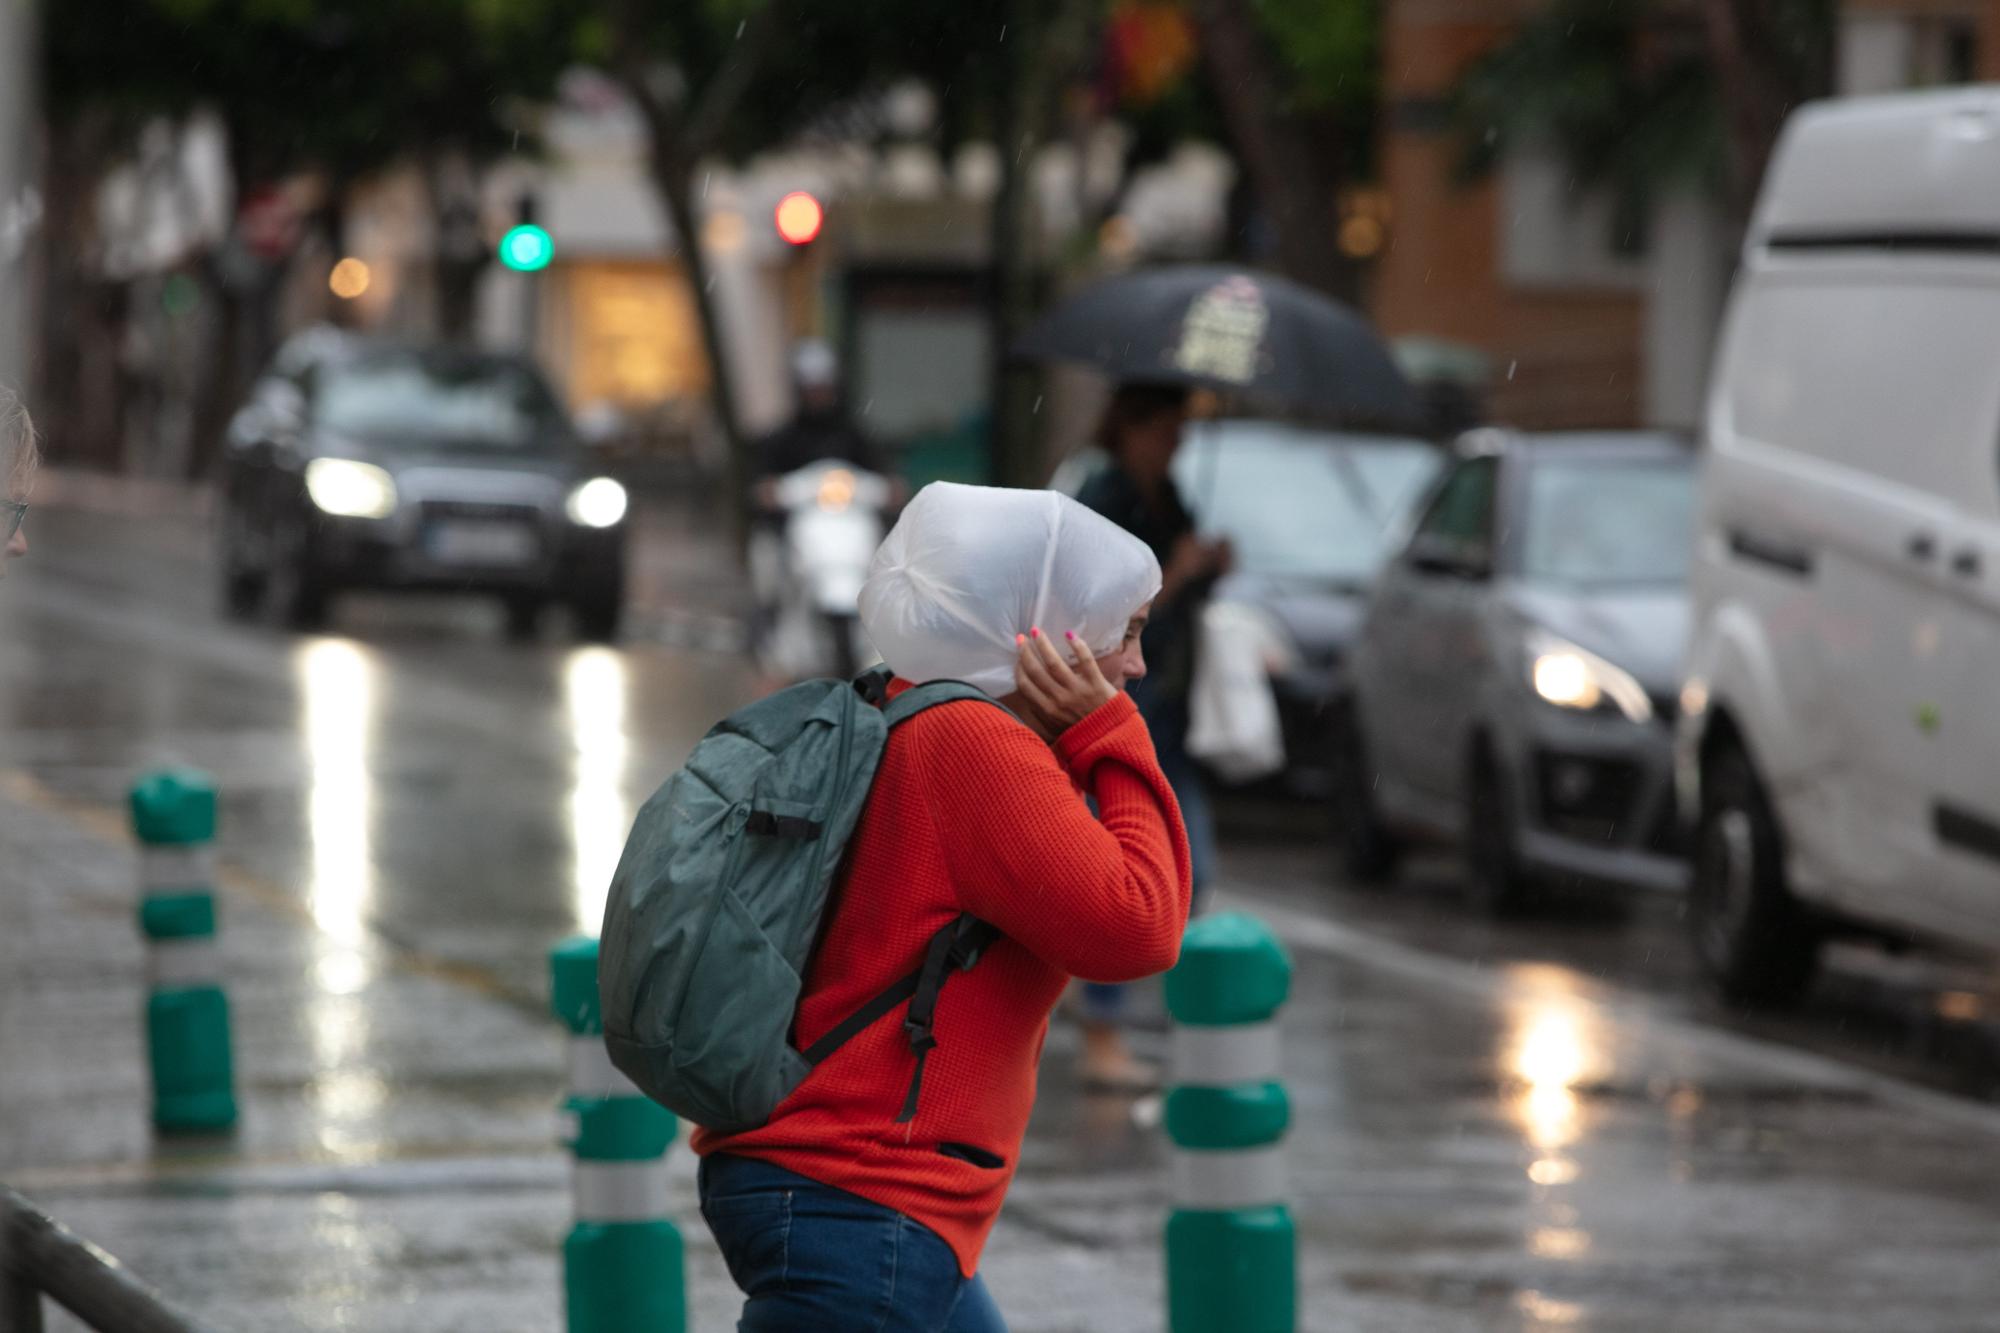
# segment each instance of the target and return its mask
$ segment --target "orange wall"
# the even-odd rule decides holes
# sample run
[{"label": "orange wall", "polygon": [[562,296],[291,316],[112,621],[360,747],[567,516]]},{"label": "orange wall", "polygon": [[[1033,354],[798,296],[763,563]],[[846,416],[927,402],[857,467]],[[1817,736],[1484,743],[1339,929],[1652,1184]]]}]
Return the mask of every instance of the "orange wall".
[{"label": "orange wall", "polygon": [[1388,335],[1425,334],[1476,345],[1492,358],[1496,374],[1488,402],[1493,419],[1530,427],[1637,424],[1641,401],[1642,297],[1628,290],[1578,286],[1522,287],[1501,276],[1495,188],[1490,183],[1464,184],[1455,179],[1459,142],[1444,120],[1441,103],[1465,67],[1504,36],[1528,5],[1507,0],[1391,0],[1386,11],[1384,92],[1388,112],[1382,167],[1392,209],[1391,240],[1377,266],[1373,289],[1375,318]]}]

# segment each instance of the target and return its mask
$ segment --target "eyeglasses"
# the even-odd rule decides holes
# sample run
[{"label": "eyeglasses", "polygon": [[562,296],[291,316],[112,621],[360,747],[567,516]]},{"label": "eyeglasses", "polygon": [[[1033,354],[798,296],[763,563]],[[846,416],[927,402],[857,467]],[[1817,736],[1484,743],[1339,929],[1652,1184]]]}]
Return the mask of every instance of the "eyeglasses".
[{"label": "eyeglasses", "polygon": [[27,502],[0,501],[0,523],[5,525],[5,541],[11,541],[22,525],[29,507]]}]

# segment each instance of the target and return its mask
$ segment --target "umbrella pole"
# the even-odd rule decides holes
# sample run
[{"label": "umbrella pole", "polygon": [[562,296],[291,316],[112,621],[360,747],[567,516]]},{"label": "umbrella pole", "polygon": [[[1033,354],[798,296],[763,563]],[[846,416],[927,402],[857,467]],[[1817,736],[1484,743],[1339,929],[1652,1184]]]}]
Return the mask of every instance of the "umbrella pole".
[{"label": "umbrella pole", "polygon": [[1210,518],[1213,512],[1217,474],[1218,442],[1214,434],[1215,422],[1212,417],[1201,418],[1197,434],[1202,449],[1201,482],[1201,493],[1198,503],[1198,511],[1203,517],[1201,525],[1205,537],[1212,526]]}]

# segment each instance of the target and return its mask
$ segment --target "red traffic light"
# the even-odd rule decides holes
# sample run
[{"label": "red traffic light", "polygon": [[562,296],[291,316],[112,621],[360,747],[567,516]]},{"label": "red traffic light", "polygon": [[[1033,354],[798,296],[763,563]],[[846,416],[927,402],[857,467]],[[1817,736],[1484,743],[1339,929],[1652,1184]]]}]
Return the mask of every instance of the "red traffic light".
[{"label": "red traffic light", "polygon": [[795,191],[783,196],[774,209],[774,219],[777,231],[784,240],[795,246],[802,246],[811,242],[821,231],[824,219],[824,210],[818,198],[805,191]]}]

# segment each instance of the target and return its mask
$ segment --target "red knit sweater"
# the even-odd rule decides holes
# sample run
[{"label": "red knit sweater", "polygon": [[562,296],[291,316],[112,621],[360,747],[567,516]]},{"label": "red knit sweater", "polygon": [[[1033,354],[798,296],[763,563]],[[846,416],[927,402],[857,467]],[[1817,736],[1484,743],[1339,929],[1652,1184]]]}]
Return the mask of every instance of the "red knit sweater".
[{"label": "red knit sweater", "polygon": [[[801,1049],[918,965],[928,938],[962,912],[972,912],[1004,933],[970,972],[951,974],[940,995],[918,1111],[912,1123],[896,1124],[914,1067],[899,1008],[856,1036],[823,1063],[757,1129],[729,1137],[697,1130],[692,1149],[752,1156],[899,1211],[936,1231],[952,1248],[964,1275],[971,1277],[1014,1172],[1031,1110],[1048,1018],[1071,975],[1099,981],[1132,980],[1165,970],[1176,961],[1190,903],[1190,863],[1179,811],[1133,702],[1121,693],[1065,732],[1053,748],[1003,711],[975,702],[948,703],[920,714],[892,732],[806,983],[794,1035]],[[1084,805],[1084,791],[1096,798],[1099,818]]]}]

